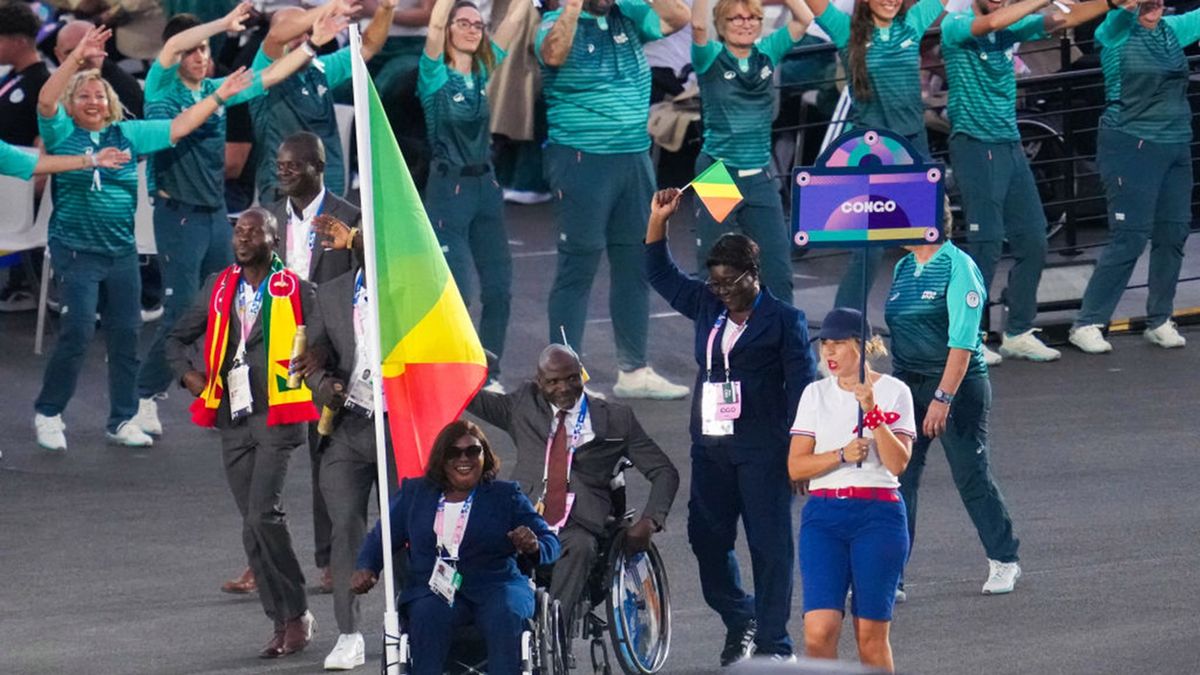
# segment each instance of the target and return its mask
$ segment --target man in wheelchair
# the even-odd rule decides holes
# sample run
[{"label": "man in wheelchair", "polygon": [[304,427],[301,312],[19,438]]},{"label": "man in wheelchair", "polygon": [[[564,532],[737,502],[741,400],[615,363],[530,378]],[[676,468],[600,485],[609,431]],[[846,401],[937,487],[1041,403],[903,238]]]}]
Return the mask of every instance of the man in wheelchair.
[{"label": "man in wheelchair", "polygon": [[650,494],[641,515],[625,533],[626,550],[631,553],[647,550],[652,534],[663,527],[679,485],[679,475],[673,463],[641,427],[629,406],[585,394],[581,364],[575,352],[562,345],[550,345],[539,356],[536,379],[505,395],[482,390],[469,406],[467,411],[508,433],[516,446],[516,466],[511,477],[532,498],[537,497],[536,508],[558,535],[562,550],[551,577],[549,593],[563,608],[563,618],[570,626],[602,546],[612,536],[609,527],[613,513],[613,494],[610,484],[619,461],[628,460],[651,484]]}]

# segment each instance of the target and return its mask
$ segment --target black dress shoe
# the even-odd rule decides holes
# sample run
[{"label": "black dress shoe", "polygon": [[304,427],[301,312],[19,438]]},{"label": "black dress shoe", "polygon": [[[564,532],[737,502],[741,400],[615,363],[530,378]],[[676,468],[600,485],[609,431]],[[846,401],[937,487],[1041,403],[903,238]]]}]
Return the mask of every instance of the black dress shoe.
[{"label": "black dress shoe", "polygon": [[752,619],[740,630],[733,630],[727,633],[724,647],[720,655],[720,666],[726,667],[751,656],[754,650],[754,641],[757,629],[757,621]]}]

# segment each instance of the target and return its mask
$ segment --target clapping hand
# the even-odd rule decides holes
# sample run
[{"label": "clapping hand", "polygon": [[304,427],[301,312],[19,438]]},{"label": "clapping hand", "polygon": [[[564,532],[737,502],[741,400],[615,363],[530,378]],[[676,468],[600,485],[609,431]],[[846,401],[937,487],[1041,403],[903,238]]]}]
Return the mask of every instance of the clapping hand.
[{"label": "clapping hand", "polygon": [[506,534],[518,553],[526,555],[532,555],[538,553],[540,547],[536,536],[527,526],[519,526]]},{"label": "clapping hand", "polygon": [[351,249],[350,228],[342,221],[328,214],[321,214],[314,217],[312,224],[313,229],[320,241],[322,247],[331,250]]}]

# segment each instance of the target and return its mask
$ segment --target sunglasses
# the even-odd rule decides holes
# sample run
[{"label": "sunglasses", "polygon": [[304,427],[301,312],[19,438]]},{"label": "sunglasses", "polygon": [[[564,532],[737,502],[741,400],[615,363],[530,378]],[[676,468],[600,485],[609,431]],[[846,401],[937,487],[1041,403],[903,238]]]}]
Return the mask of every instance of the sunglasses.
[{"label": "sunglasses", "polygon": [[463,448],[452,446],[444,451],[444,457],[446,462],[456,461],[464,457],[478,459],[482,454],[483,450],[483,446],[479,444],[473,444]]}]

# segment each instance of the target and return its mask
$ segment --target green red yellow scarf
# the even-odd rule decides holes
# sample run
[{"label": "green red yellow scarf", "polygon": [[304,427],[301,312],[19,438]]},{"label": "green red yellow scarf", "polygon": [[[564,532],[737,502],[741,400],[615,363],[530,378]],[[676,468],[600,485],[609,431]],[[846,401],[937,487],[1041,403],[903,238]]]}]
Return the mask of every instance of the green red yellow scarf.
[{"label": "green red yellow scarf", "polygon": [[[267,375],[268,383],[267,422],[269,426],[316,421],[319,415],[312,401],[311,392],[303,382],[296,388],[288,387],[288,372],[293,341],[298,326],[304,322],[298,275],[285,267],[277,255],[273,255],[265,296],[259,314],[269,371]],[[205,388],[191,406],[192,419],[198,426],[215,427],[218,408],[224,393],[220,370],[228,348],[231,313],[241,278],[241,266],[234,264],[222,271],[216,281],[210,302],[204,347],[204,354],[207,377]]]}]

